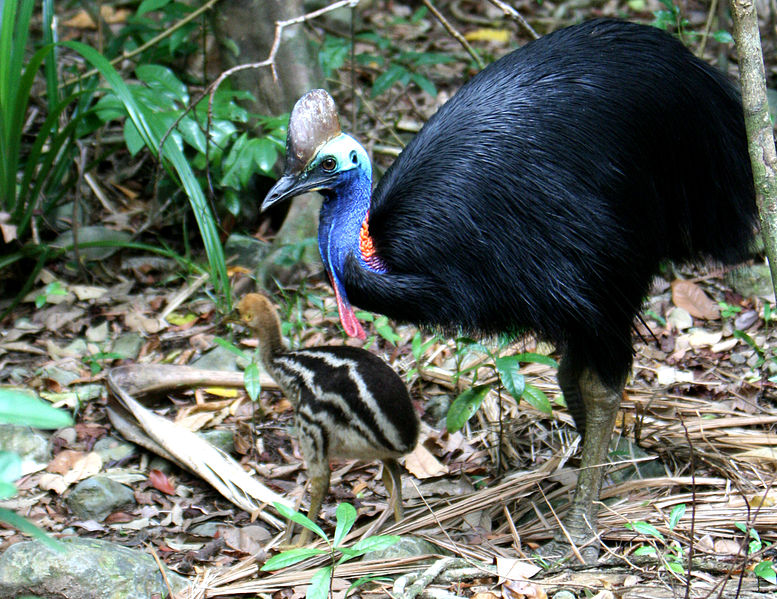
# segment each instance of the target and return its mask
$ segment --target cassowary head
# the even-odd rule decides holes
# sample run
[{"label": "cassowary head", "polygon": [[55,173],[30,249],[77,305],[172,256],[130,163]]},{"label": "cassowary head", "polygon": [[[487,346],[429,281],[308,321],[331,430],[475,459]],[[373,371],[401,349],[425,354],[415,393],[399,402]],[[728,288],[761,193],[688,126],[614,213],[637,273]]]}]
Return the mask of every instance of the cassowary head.
[{"label": "cassowary head", "polygon": [[342,276],[349,253],[365,259],[359,250],[360,233],[369,208],[371,188],[371,164],[366,151],[353,137],[341,132],[339,120],[333,99],[325,90],[317,89],[309,92],[298,100],[291,113],[287,137],[287,160],[285,172],[267,195],[261,206],[262,212],[274,204],[309,191],[319,191],[324,197],[319,226],[319,251],[336,295],[340,318],[346,333],[364,339],[365,335],[347,298]]}]

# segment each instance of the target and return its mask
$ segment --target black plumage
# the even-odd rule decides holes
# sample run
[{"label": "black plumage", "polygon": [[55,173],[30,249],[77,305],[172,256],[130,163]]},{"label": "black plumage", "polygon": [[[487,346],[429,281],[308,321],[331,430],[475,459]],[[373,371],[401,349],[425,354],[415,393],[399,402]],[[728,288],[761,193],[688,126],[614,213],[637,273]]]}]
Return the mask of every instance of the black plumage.
[{"label": "black plumage", "polygon": [[741,105],[737,91],[723,74],[692,55],[678,40],[655,28],[605,18],[558,30],[496,61],[464,85],[427,123],[393,163],[370,196],[370,163],[352,137],[339,133],[332,103],[315,91],[299,101],[291,117],[288,148],[297,155],[262,207],[312,188],[324,194],[319,235],[320,250],[337,295],[342,321],[349,334],[361,333],[349,303],[401,320],[482,335],[529,330],[555,343],[563,354],[558,379],[579,429],[584,432],[583,469],[567,526],[575,543],[591,535],[603,464],[620,396],[633,359],[631,329],[650,284],[663,261],[713,260],[729,264],[745,257],[755,229],[756,208]]}]

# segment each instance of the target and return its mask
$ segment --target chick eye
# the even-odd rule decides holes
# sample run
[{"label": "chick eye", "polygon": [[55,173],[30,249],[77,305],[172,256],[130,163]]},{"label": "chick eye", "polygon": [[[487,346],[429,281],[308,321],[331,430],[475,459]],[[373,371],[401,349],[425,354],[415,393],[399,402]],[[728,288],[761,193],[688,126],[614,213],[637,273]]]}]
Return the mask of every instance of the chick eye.
[{"label": "chick eye", "polygon": [[330,172],[334,171],[337,165],[336,160],[332,157],[327,157],[322,160],[321,165],[322,169],[326,172]]}]

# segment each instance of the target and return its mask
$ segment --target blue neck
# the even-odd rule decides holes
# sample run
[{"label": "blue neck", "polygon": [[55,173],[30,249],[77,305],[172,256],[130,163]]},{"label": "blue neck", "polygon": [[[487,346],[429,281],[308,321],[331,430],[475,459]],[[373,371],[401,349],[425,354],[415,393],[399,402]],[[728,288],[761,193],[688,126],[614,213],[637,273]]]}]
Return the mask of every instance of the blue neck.
[{"label": "blue neck", "polygon": [[347,256],[352,253],[364,268],[370,268],[362,257],[359,247],[359,233],[370,206],[371,192],[371,174],[360,168],[353,168],[342,173],[335,187],[321,192],[325,198],[320,214],[318,239],[321,257],[328,272],[341,280],[343,270]]}]

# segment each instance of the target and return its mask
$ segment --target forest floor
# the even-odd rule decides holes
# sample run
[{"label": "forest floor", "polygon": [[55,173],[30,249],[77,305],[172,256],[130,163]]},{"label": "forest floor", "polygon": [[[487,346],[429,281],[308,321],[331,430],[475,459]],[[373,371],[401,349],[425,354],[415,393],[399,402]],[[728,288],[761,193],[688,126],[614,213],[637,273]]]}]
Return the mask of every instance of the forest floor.
[{"label": "forest floor", "polygon": [[[395,593],[394,579],[433,567],[440,571],[426,582],[432,596],[550,597],[560,589],[595,597],[753,596],[775,591],[772,544],[777,540],[777,492],[773,489],[777,460],[776,408],[777,338],[773,317],[774,298],[760,285],[746,287],[741,278],[763,279],[762,271],[748,270],[734,282],[729,272],[682,269],[657,280],[635,337],[636,360],[619,412],[599,518],[602,562],[590,567],[573,561],[561,570],[532,557],[535,550],[555,533],[575,484],[579,438],[560,398],[552,365],[526,360],[520,370],[533,390],[518,401],[497,384],[494,357],[533,352],[558,358],[553,349],[528,337],[508,346],[445,339],[379,318],[364,322],[369,340],[362,346],[386,359],[406,381],[423,422],[421,445],[404,463],[405,520],[383,524],[378,533],[432,541],[436,554],[346,562],[335,569],[332,590],[340,597],[352,582],[368,574],[376,579],[355,592],[366,597]],[[53,535],[74,534],[152,549],[169,568],[196,581],[200,596],[265,595],[300,598],[324,558],[313,559],[273,573],[256,571],[283,541],[282,528],[236,507],[198,475],[156,458],[150,450],[134,447],[116,457],[94,451],[97,443],[128,447],[107,409],[115,403],[108,391],[105,374],[117,366],[163,364],[235,371],[243,366],[214,339],[220,337],[251,353],[256,343],[224,320],[202,281],[186,280],[172,261],[120,253],[100,260],[87,281],[64,263],[49,265],[26,300],[0,324],[0,382],[25,387],[75,414],[76,425],[51,436],[51,461],[19,481],[19,496],[5,503]],[[231,431],[229,449],[244,468],[269,489],[305,506],[307,476],[294,431],[291,405],[268,383],[255,404],[242,388],[203,384],[155,395],[147,407],[190,431]],[[320,268],[300,265],[281,291],[271,289],[292,347],[345,343],[330,289],[324,284]],[[321,524],[331,537],[338,503],[354,504],[359,516],[347,544],[377,533],[371,527],[387,507],[378,463],[336,462]],[[381,117],[359,123],[379,166],[388,165],[397,148],[386,147],[388,122],[402,131],[414,131],[467,75],[441,64],[442,89],[434,101],[417,90],[377,102]],[[136,502],[100,521],[76,518],[65,500],[74,484],[99,472],[131,485]],[[400,2],[365,11],[370,26],[406,43],[424,41],[426,51],[462,51],[428,15],[429,29],[389,25],[391,10],[409,16]],[[446,432],[445,415],[452,400],[476,383],[493,385],[480,409],[460,432]],[[621,14],[615,4],[592,8],[544,2],[532,22],[545,30],[583,15]],[[499,12],[474,11],[487,22],[458,20],[460,27],[480,30],[494,56],[508,50],[499,44]],[[0,528],[0,551],[26,538],[11,528]],[[237,290],[254,285],[239,261],[231,266]],[[703,25],[705,12],[686,7],[693,29]],[[350,98],[341,91],[344,115]],[[474,3],[453,3],[459,12]]]}]

